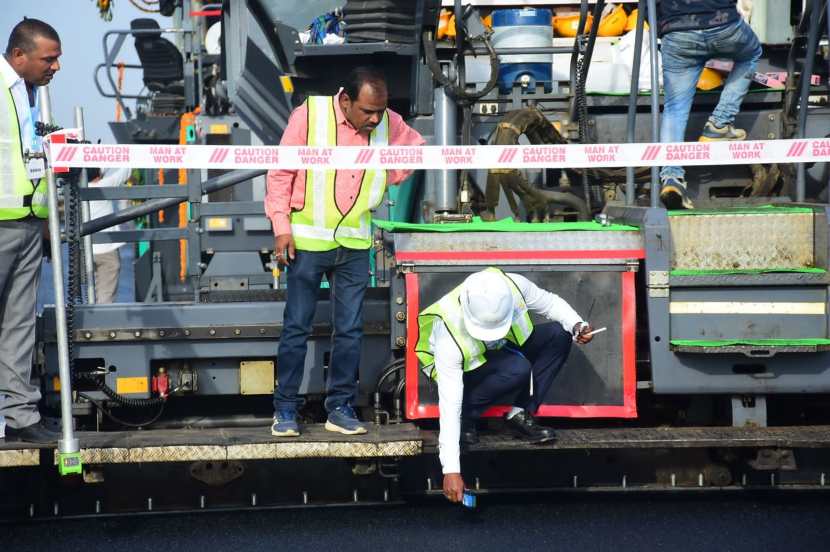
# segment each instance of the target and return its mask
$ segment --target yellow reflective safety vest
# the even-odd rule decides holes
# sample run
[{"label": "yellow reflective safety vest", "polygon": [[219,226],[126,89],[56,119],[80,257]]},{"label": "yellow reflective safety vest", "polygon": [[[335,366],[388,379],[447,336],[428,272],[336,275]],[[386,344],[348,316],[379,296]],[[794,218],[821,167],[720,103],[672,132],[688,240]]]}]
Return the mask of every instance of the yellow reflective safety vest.
[{"label": "yellow reflective safety vest", "polygon": [[[463,357],[463,368],[465,372],[476,369],[486,362],[485,355],[487,348],[484,342],[473,337],[466,331],[460,302],[461,298],[462,283],[435,303],[422,311],[418,316],[419,338],[416,347],[416,354],[426,375],[433,379],[437,379],[434,354],[429,343],[435,321],[439,319],[443,322],[459,349]],[[514,296],[515,302],[512,327],[504,339],[518,346],[522,346],[533,332],[533,326],[526,303],[515,282],[500,269],[491,267],[485,270],[497,272],[506,279]]]},{"label": "yellow reflective safety vest", "polygon": [[[341,213],[336,203],[335,194],[336,170],[313,170],[307,169],[304,208],[292,213],[290,219],[293,238],[298,249],[309,251],[328,251],[340,246],[352,249],[368,249],[372,246],[371,223],[371,211],[380,204],[386,189],[386,170],[366,169],[354,205],[347,213]],[[306,101],[308,112],[308,129],[307,146],[328,148],[337,146],[337,126],[334,103],[338,96],[310,96]],[[385,112],[380,122],[370,135],[369,145],[389,145],[389,112]]]},{"label": "yellow reflective safety vest", "polygon": [[46,179],[42,178],[35,184],[29,179],[23,156],[23,150],[17,111],[11,91],[7,85],[0,79],[6,104],[0,108],[0,220],[19,220],[31,215],[40,218],[47,218],[48,212]]}]

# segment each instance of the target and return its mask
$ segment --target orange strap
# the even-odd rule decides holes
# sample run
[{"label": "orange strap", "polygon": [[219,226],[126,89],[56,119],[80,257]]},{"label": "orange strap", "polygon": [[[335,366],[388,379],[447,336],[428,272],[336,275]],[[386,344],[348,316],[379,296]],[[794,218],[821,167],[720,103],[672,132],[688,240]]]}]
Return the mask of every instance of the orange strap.
[{"label": "orange strap", "polygon": [[[125,72],[125,66],[123,62],[117,62],[117,69],[118,70],[117,77],[117,91],[120,93],[122,90]],[[116,102],[115,122],[120,122],[122,117],[122,111],[120,103]]]},{"label": "orange strap", "polygon": [[[187,143],[187,128],[191,126],[195,125],[195,117],[201,111],[198,107],[192,112],[184,113],[180,119],[179,145],[183,145]],[[179,243],[180,271],[179,275],[180,281],[185,282],[187,271],[187,264],[188,244],[185,239],[180,239]],[[187,202],[181,202],[178,207],[178,228],[186,228],[188,220],[187,212],[188,206]],[[187,171],[184,169],[178,169],[178,185],[187,185]]]}]

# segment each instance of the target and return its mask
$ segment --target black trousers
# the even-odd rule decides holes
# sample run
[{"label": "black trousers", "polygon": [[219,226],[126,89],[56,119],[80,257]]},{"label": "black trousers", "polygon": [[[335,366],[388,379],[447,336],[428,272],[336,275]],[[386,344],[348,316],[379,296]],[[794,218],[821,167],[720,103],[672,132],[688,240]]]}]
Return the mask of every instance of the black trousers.
[{"label": "black trousers", "polygon": [[[530,337],[521,348],[509,342],[499,350],[488,351],[485,356],[487,360],[482,366],[464,374],[464,393],[462,411],[462,418],[470,420],[478,419],[484,411],[504,397],[512,395],[512,405],[522,408],[534,415],[551,386],[555,377],[568,357],[573,342],[571,333],[564,330],[559,323],[552,322],[535,326]],[[533,395],[530,395],[530,378],[533,374]]]}]

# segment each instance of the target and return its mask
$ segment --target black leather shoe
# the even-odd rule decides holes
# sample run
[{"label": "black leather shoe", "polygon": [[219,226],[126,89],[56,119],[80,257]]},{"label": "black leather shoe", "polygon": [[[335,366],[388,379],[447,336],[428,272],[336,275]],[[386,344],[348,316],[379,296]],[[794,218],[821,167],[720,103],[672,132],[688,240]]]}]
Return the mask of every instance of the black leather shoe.
[{"label": "black leather shoe", "polygon": [[506,425],[516,436],[529,442],[539,444],[554,441],[556,438],[555,432],[550,428],[538,425],[534,417],[525,411],[523,411],[510,418],[505,418]]},{"label": "black leather shoe", "polygon": [[475,420],[470,420],[462,419],[460,441],[462,445],[474,445],[479,443],[479,437],[477,429],[477,425]]},{"label": "black leather shoe", "polygon": [[60,436],[60,434],[51,430],[44,423],[42,420],[34,424],[21,428],[6,427],[6,442],[24,442],[38,444],[56,444]]}]

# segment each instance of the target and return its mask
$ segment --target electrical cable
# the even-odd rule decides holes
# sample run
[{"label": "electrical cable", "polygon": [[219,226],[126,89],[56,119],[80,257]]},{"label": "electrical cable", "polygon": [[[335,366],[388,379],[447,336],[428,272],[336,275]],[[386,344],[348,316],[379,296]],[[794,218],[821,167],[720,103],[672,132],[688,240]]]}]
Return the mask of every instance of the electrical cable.
[{"label": "electrical cable", "polygon": [[107,409],[104,404],[83,392],[79,392],[78,395],[92,404],[108,418],[112,421],[123,426],[133,428],[142,428],[153,424],[160,418],[164,411],[166,402],[161,402],[157,413],[147,421],[138,423],[126,421],[114,415],[111,410]]},{"label": "electrical cable", "polygon": [[107,411],[103,404],[98,401],[92,400],[85,394],[78,393],[88,400],[112,420],[133,427],[143,427],[152,423],[160,417],[167,398],[157,397],[146,399],[132,399],[119,394],[107,385],[104,380],[91,373],[84,373],[77,370],[75,365],[76,355],[74,344],[75,306],[83,301],[83,293],[79,275],[81,271],[81,249],[80,190],[77,178],[64,179],[65,203],[65,226],[68,248],[66,314],[68,341],[68,352],[72,381],[76,384],[80,383],[91,384],[113,402],[121,406],[138,409],[153,406],[160,406],[159,411],[151,420],[138,425],[130,425],[130,422],[123,422]]},{"label": "electrical cable", "polygon": [[377,381],[375,389],[376,392],[382,392],[382,387],[388,377],[404,368],[405,368],[405,359],[396,359],[396,360],[388,364]]}]

